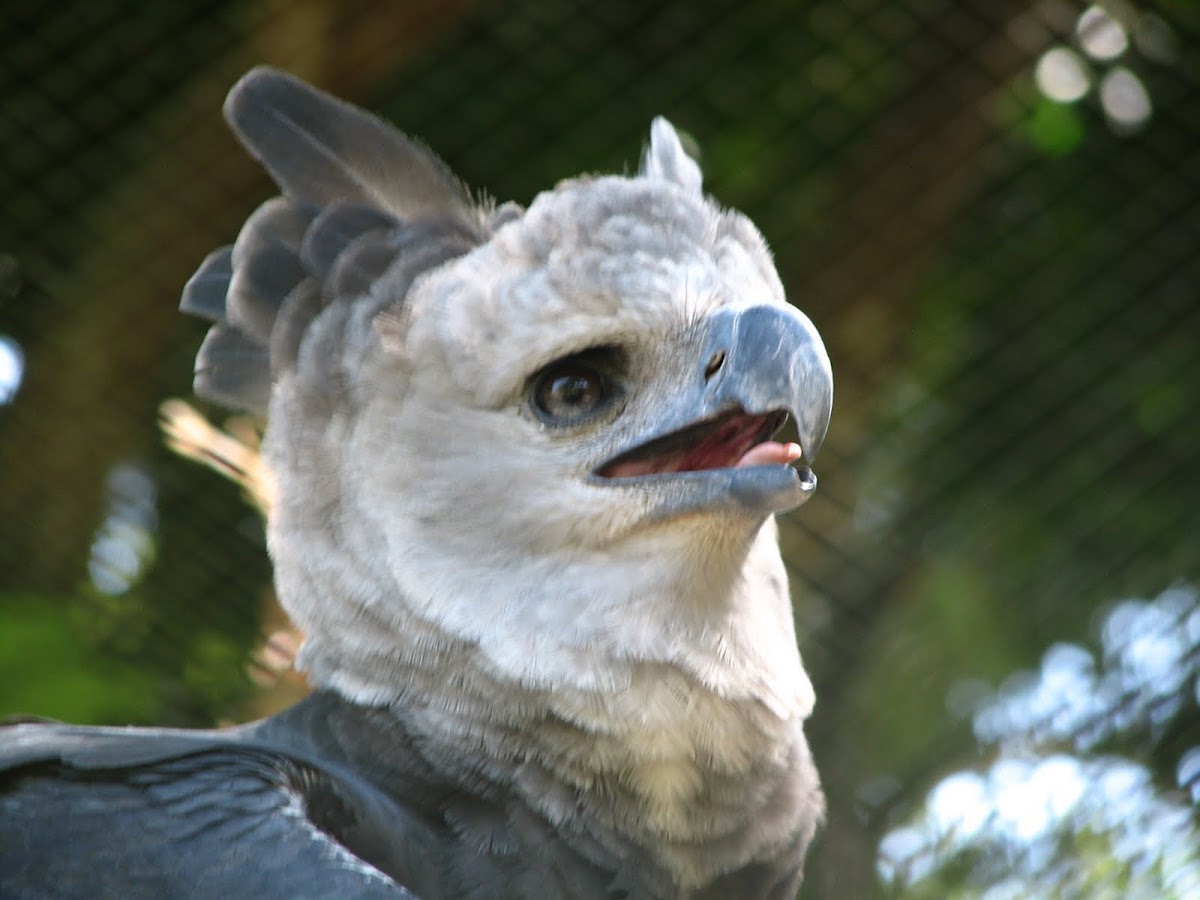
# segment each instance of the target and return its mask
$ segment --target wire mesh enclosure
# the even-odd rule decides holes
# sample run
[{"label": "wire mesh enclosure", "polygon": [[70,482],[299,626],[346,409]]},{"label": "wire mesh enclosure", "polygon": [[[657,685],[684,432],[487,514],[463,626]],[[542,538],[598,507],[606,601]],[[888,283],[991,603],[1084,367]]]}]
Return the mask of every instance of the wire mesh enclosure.
[{"label": "wire mesh enclosure", "polygon": [[[1077,4],[1060,0],[713,0],[709,2],[253,2],[6,4],[0,15],[0,711],[90,722],[208,724],[266,714],[305,690],[286,666],[296,640],[274,603],[259,504],[243,488],[254,484],[256,427],[190,398],[191,369],[205,326],[177,313],[180,288],[209,250],[224,243],[273,188],[228,132],[219,112],[225,92],[250,66],[268,61],[381,114],[434,148],[468,184],[522,204],[563,176],[633,168],[653,115],[664,114],[690,137],[714,197],[749,214],[770,242],[790,297],[821,329],[833,361],[837,398],[814,501],[781,521],[802,652],[819,697],[809,730],[829,801],[829,820],[809,859],[804,897],[1200,897],[1200,51],[1200,7],[1185,0]],[[227,479],[168,447],[171,443],[224,469]]]}]

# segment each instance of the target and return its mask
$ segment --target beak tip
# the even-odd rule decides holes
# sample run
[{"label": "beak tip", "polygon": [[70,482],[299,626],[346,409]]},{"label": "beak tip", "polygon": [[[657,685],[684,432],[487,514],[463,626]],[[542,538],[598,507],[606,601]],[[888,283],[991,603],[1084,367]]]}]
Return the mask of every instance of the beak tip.
[{"label": "beak tip", "polygon": [[803,454],[804,461],[810,465],[815,461],[824,442],[825,434],[825,428],[815,429],[806,429],[802,427],[799,431],[799,441]]},{"label": "beak tip", "polygon": [[799,441],[805,460],[811,465],[815,460],[824,443],[830,422],[832,410],[832,378],[827,376],[824,380],[824,390],[817,391],[815,396],[811,396],[810,402],[797,411],[797,426]]}]

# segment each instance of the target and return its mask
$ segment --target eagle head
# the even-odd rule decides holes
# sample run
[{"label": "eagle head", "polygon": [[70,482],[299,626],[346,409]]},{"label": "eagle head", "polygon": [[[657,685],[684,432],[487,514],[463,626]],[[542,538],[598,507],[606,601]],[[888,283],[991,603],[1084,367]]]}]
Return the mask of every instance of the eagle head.
[{"label": "eagle head", "polygon": [[[213,254],[185,289],[184,307],[217,321],[197,360],[198,392],[267,415],[264,451],[276,483],[268,536],[281,600],[308,637],[300,660],[314,678],[364,702],[393,702],[442,665],[525,690],[611,693],[628,688],[639,665],[676,667],[721,696],[754,696],[782,715],[806,715],[812,694],[797,655],[773,515],[804,503],[817,484],[811,469],[830,417],[832,385],[828,356],[811,321],[787,301],[764,239],[744,215],[719,206],[702,192],[701,172],[666,119],[656,119],[636,175],[569,178],[535,198],[527,209],[475,200],[431,153],[377,119],[279,72],[263,68],[249,73],[230,94],[226,117],[283,190],[250,218],[234,246]],[[776,439],[790,420],[798,440]]]}]

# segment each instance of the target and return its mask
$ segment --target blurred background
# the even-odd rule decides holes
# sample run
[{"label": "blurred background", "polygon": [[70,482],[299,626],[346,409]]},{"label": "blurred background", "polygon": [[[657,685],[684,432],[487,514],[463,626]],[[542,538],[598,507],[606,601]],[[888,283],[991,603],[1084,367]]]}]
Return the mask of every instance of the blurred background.
[{"label": "blurred background", "polygon": [[304,683],[285,670],[293,639],[273,601],[260,514],[242,486],[167,448],[160,421],[228,469],[253,468],[254,425],[190,402],[190,369],[205,328],[175,311],[183,281],[274,189],[226,131],[219,110],[225,91],[251,65],[269,61],[380,113],[430,144],[469,184],[522,204],[563,176],[633,167],[654,114],[665,114],[695,140],[711,193],[752,216],[772,245],[791,298],[825,334],[838,386],[816,499],[782,522],[803,655],[820,697],[809,731],[829,799],[829,823],[811,855],[803,897],[1200,897],[1200,28],[1200,4],[1187,0],[1080,4],[1058,0],[710,0],[694,2],[208,0],[15,2],[0,10],[0,709],[86,722],[206,725],[260,716],[300,696]]}]

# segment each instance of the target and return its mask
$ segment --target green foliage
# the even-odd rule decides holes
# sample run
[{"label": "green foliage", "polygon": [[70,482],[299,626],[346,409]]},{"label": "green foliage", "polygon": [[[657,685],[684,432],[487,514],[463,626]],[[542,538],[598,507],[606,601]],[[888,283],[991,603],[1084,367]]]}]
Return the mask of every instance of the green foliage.
[{"label": "green foliage", "polygon": [[1056,102],[1042,97],[1037,102],[1026,124],[1027,132],[1032,144],[1043,154],[1050,157],[1064,156],[1076,150],[1084,140],[1084,126],[1080,115],[1073,105]]},{"label": "green foliage", "polygon": [[158,707],[158,689],[155,674],[136,662],[122,662],[91,638],[75,617],[64,613],[65,598],[0,594],[0,717],[19,714],[45,716],[84,724],[151,723]]}]

